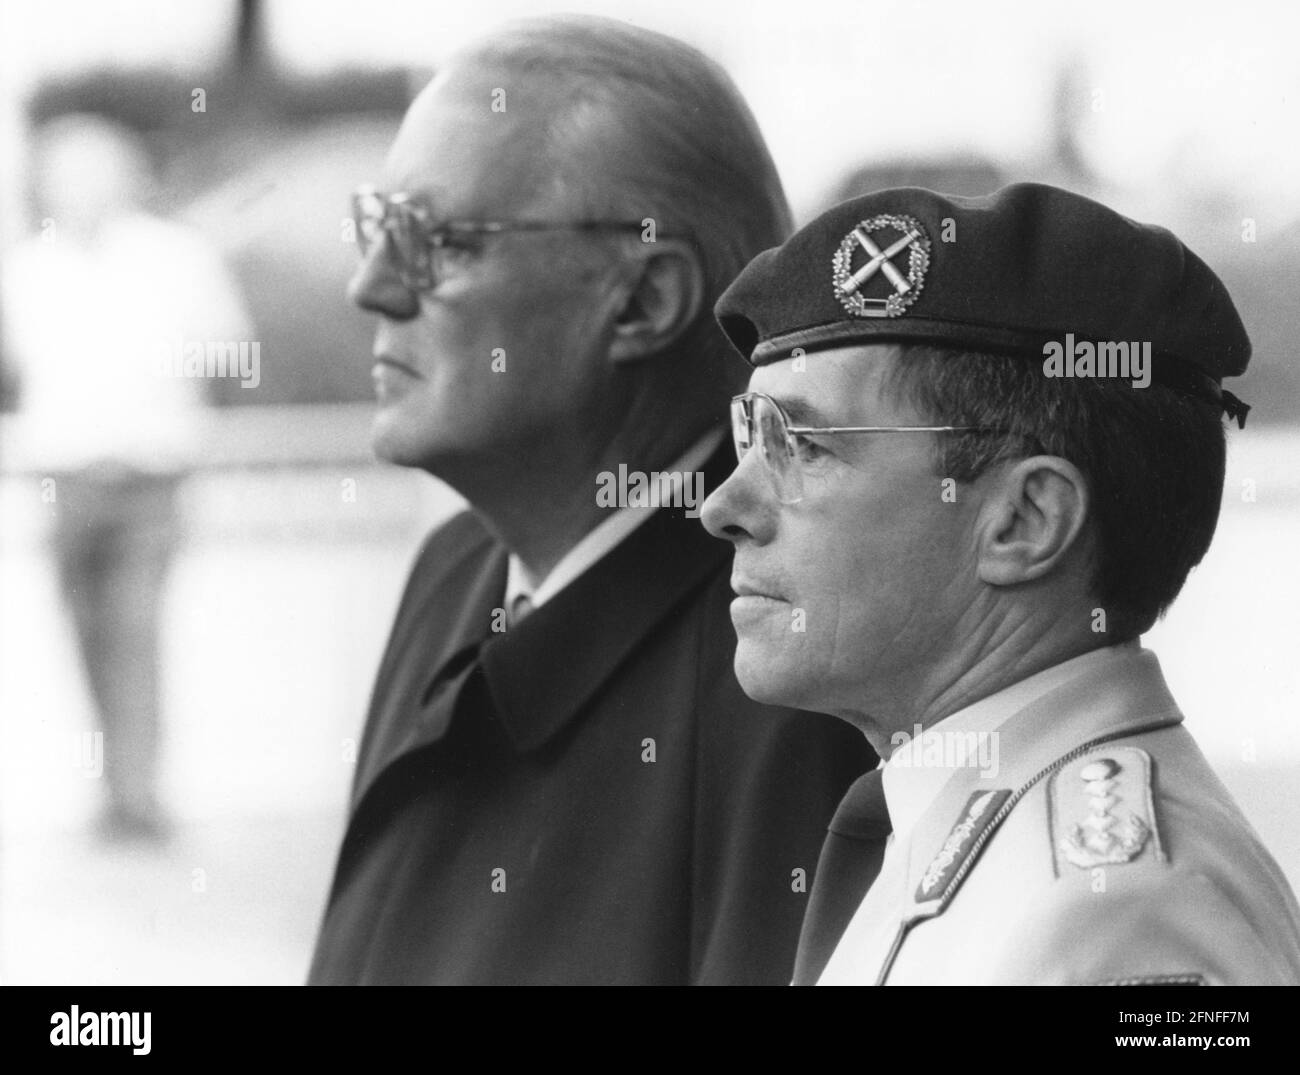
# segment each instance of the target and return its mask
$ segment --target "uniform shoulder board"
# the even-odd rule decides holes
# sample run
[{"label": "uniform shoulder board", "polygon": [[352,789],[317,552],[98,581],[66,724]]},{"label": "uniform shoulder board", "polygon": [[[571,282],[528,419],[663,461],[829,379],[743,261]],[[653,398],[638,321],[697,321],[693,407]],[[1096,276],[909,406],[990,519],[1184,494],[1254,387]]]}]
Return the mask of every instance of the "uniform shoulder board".
[{"label": "uniform shoulder board", "polygon": [[1077,871],[1141,861],[1165,862],[1153,805],[1150,756],[1136,747],[1106,746],[1075,759],[1052,774],[1048,790],[1049,822],[1057,877],[1066,876]]}]

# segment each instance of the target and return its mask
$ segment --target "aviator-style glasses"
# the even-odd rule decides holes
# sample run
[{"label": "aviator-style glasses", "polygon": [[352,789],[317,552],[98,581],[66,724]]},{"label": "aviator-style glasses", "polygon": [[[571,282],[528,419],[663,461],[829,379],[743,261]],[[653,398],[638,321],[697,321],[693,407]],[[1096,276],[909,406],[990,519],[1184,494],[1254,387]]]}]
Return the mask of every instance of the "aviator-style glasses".
[{"label": "aviator-style glasses", "polygon": [[406,287],[414,291],[431,291],[446,277],[452,258],[471,249],[476,241],[485,236],[514,232],[572,231],[577,232],[644,232],[645,224],[641,222],[601,220],[585,220],[558,222],[534,221],[456,220],[435,221],[427,209],[405,193],[384,194],[371,186],[363,186],[352,195],[352,205],[359,251],[363,258],[387,234],[395,268]]},{"label": "aviator-style glasses", "polygon": [[763,393],[749,392],[734,397],[731,402],[732,431],[738,460],[743,460],[753,445],[758,444],[760,458],[778,499],[783,504],[797,504],[804,496],[804,475],[811,446],[806,437],[846,434],[878,434],[964,432],[1002,432],[989,427],[938,425],[810,427],[792,425],[779,403]]}]

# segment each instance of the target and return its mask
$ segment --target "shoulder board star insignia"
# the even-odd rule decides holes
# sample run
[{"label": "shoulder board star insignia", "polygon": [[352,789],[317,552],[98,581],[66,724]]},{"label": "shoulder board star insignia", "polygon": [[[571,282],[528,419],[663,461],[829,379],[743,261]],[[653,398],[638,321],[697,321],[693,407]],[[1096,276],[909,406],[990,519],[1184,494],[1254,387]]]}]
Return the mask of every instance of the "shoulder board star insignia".
[{"label": "shoulder board star insignia", "polygon": [[1058,876],[1064,862],[1082,869],[1132,862],[1148,851],[1153,858],[1162,859],[1155,823],[1150,777],[1150,758],[1144,751],[1131,747],[1112,747],[1086,755],[1054,773],[1049,791],[1052,814],[1052,833]]}]

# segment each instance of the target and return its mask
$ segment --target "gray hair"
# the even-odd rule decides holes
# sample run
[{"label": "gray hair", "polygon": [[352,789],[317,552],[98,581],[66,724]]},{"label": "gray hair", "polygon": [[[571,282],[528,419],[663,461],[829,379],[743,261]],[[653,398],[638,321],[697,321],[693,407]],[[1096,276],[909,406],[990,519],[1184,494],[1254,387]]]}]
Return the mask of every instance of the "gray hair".
[{"label": "gray hair", "polygon": [[694,349],[729,355],[727,343],[712,321],[711,307],[721,293],[755,255],[786,240],[792,229],[791,213],[777,171],[750,110],[725,70],[698,50],[669,36],[609,19],[564,14],[516,21],[466,50],[469,57],[498,63],[522,74],[545,73],[558,81],[562,104],[548,120],[547,142],[560,182],[576,195],[586,213],[634,220],[653,219],[658,233],[689,236],[702,261],[706,284],[706,307],[684,343]]}]

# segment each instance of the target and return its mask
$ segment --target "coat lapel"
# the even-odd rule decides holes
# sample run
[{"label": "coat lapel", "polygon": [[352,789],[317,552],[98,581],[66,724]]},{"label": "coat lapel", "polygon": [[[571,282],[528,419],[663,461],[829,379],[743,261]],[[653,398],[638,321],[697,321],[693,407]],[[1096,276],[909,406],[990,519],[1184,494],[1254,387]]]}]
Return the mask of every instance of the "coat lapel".
[{"label": "coat lapel", "polygon": [[[731,546],[708,535],[698,518],[687,517],[683,508],[660,507],[623,542],[514,629],[492,640],[483,650],[483,664],[496,715],[516,750],[534,751],[559,733],[670,613],[730,559]],[[734,462],[729,447],[715,452],[705,466],[705,488],[710,491],[724,480]]]},{"label": "coat lapel", "polygon": [[464,518],[453,524],[471,530],[471,540],[435,564],[420,559],[410,584],[411,595],[399,614],[392,642],[380,670],[353,787],[353,811],[378,776],[399,757],[422,743],[437,741],[446,732],[451,713],[444,696],[451,677],[459,681],[473,654],[490,634],[494,611],[501,605],[505,586],[507,553],[475,519]]},{"label": "coat lapel", "polygon": [[[364,751],[354,787],[353,811],[394,762],[443,739],[453,719],[461,686],[476,666],[482,668],[496,720],[515,749],[523,753],[540,748],[568,724],[664,619],[730,559],[730,545],[709,536],[698,519],[687,517],[683,508],[661,507],[613,550],[519,624],[498,635],[491,631],[492,615],[504,599],[507,550],[483,532],[451,569],[433,571],[406,623],[406,641],[380,672],[393,683],[376,701],[382,708],[373,714],[375,748]],[[726,479],[735,461],[728,446],[717,450],[703,467],[707,492]]]}]

